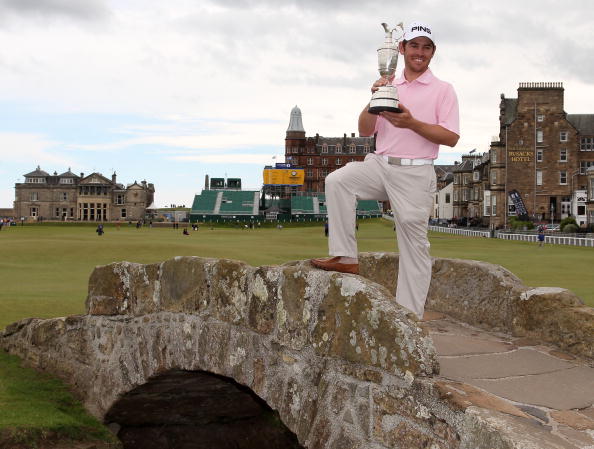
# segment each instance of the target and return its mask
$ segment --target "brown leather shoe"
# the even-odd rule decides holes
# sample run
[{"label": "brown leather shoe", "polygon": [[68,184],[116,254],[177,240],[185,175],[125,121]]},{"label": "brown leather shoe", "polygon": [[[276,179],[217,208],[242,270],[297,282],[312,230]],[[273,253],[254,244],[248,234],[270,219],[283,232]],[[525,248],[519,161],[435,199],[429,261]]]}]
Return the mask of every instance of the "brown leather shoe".
[{"label": "brown leather shoe", "polygon": [[311,259],[311,264],[316,267],[328,271],[335,271],[343,273],[355,274],[359,274],[359,267],[358,263],[352,264],[343,263],[339,262],[340,256],[336,256],[338,257],[315,259]]}]

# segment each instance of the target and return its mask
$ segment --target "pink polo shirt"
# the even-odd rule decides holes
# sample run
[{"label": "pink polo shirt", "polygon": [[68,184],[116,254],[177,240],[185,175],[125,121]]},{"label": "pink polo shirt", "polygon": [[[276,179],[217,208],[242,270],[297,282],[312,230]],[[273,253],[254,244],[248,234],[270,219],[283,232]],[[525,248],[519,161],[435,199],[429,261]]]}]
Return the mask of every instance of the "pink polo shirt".
[{"label": "pink polo shirt", "polygon": [[[437,79],[428,68],[421,76],[411,82],[407,81],[403,75],[392,83],[397,86],[400,102],[410,110],[414,118],[427,123],[439,125],[459,135],[459,113],[457,97],[453,87],[448,83]],[[378,117],[375,127],[376,136],[376,153],[397,157],[414,159],[419,158],[436,159],[438,155],[439,145],[431,142],[413,131],[408,129],[395,127],[382,117]]]}]

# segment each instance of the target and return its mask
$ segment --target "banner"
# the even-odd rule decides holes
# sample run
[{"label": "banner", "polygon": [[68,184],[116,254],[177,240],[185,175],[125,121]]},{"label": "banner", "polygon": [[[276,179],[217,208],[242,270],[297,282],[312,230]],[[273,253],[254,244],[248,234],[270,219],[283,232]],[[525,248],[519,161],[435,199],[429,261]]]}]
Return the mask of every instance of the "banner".
[{"label": "banner", "polygon": [[509,197],[515,207],[516,211],[516,215],[520,220],[525,221],[529,220],[527,210],[521,197],[520,193],[516,190],[511,190],[509,193]]}]

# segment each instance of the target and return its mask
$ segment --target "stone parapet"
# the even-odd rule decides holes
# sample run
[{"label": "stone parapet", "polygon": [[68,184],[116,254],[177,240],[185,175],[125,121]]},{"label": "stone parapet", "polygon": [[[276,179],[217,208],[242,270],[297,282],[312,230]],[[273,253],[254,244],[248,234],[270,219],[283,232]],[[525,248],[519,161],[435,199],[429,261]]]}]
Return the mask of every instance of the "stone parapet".
[{"label": "stone parapet", "polygon": [[[542,287],[534,288],[526,286],[511,272],[500,266],[478,261],[440,258],[433,258],[432,278],[426,307],[432,310],[445,313],[463,322],[490,330],[502,331],[517,336],[533,337],[556,346],[578,356],[594,359],[594,309],[585,305],[581,299],[569,290],[560,288]],[[362,253],[359,258],[361,275],[386,287],[389,291],[394,292],[397,284],[398,253]]]}]

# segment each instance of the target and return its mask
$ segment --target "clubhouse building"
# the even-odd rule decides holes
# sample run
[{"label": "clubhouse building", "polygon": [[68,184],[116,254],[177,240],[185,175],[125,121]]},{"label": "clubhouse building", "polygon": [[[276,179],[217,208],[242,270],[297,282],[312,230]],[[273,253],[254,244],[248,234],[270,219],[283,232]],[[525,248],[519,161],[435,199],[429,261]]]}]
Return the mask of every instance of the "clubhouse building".
[{"label": "clubhouse building", "polygon": [[17,219],[21,218],[37,220],[84,221],[137,221],[145,218],[147,210],[152,207],[155,190],[153,184],[143,181],[139,183],[135,182],[126,186],[116,182],[116,173],[109,179],[98,173],[76,175],[69,170],[59,175],[56,171],[52,176],[38,166],[35,170],[24,175],[25,183],[15,183],[14,215]]}]

